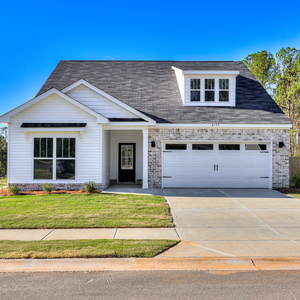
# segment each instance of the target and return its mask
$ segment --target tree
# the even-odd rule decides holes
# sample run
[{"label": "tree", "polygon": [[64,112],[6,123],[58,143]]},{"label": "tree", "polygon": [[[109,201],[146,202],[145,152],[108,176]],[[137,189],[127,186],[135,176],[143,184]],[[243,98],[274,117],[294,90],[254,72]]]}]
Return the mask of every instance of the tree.
[{"label": "tree", "polygon": [[300,51],[294,48],[286,47],[288,48],[283,48],[278,52],[276,54],[275,73],[274,82],[275,86],[274,91],[274,98],[277,103],[290,119],[292,122],[292,128],[290,136],[290,152],[291,156],[296,156],[300,154],[299,147],[299,139],[298,141],[300,130],[299,131],[300,119]]},{"label": "tree", "polygon": [[275,62],[273,54],[264,50],[259,52],[248,55],[243,61],[248,68],[251,72],[265,89],[271,92],[271,85],[273,81],[274,74],[274,70]]},{"label": "tree", "polygon": [[6,175],[7,167],[7,127],[2,127],[4,128],[0,128],[0,177]]}]

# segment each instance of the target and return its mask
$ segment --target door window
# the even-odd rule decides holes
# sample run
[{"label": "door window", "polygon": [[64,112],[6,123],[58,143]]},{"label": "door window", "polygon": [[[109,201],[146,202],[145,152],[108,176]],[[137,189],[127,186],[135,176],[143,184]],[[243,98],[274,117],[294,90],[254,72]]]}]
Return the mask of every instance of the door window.
[{"label": "door window", "polygon": [[121,148],[121,169],[124,170],[128,170],[126,169],[132,170],[133,168],[133,145],[122,145]]}]

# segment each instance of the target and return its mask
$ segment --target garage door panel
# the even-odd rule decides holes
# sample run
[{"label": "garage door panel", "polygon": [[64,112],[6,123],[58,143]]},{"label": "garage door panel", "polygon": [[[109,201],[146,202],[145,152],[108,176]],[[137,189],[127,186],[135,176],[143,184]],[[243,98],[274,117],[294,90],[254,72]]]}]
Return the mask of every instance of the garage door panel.
[{"label": "garage door panel", "polygon": [[171,176],[171,178],[163,178],[163,187],[197,187],[248,188],[268,188],[269,184],[270,164],[270,157],[271,153],[262,152],[259,150],[245,150],[245,144],[240,143],[240,150],[219,150],[217,142],[214,146],[214,150],[192,150],[192,143],[187,143],[187,149],[183,151],[179,150],[175,150],[171,152],[163,152],[163,176]]}]

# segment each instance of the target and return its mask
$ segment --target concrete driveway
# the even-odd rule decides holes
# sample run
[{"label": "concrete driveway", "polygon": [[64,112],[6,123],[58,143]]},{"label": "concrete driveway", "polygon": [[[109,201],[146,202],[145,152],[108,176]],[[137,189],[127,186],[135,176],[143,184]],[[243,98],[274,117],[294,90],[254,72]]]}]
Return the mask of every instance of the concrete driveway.
[{"label": "concrete driveway", "polygon": [[165,196],[170,206],[178,235],[184,242],[164,253],[159,257],[223,257],[248,256],[253,257],[262,256],[267,257],[300,256],[300,200],[285,195],[273,190],[261,189],[164,189]]}]

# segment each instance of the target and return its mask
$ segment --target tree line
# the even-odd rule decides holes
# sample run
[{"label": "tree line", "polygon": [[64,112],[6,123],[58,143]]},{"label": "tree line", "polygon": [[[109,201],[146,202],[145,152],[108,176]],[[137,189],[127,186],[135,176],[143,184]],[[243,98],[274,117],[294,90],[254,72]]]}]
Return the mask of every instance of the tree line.
[{"label": "tree line", "polygon": [[299,145],[300,131],[299,124],[300,126],[300,51],[295,48],[286,47],[288,48],[283,48],[274,55],[266,50],[248,55],[243,61],[248,68],[260,83],[269,93],[280,107],[290,119],[292,123],[292,129],[290,132],[290,156],[300,156],[300,149]]},{"label": "tree line", "polygon": [[2,127],[4,128],[0,128],[0,177],[5,176],[7,173],[7,127]]}]

